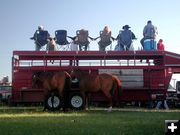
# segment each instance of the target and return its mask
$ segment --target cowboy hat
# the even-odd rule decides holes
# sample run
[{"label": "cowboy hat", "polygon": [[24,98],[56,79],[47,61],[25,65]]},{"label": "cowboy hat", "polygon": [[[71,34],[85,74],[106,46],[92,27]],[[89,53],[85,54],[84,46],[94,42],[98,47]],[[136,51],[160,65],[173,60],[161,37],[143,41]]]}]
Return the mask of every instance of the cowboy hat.
[{"label": "cowboy hat", "polygon": [[125,29],[128,28],[126,29],[132,28],[128,25],[125,25],[121,28]]}]

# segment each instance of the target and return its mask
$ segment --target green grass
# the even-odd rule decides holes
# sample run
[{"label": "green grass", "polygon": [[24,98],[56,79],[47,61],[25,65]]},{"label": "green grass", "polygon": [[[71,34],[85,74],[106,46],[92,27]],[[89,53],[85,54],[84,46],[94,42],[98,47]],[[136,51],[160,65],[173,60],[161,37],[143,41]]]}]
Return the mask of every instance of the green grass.
[{"label": "green grass", "polygon": [[42,112],[40,108],[23,108],[19,109],[11,108],[4,108],[0,110],[0,135],[72,135],[131,135],[164,135],[164,120],[171,119],[180,119],[180,110],[168,111],[161,111],[138,109],[124,109],[116,110],[110,113],[100,109],[96,110],[74,112],[72,111],[67,113],[57,112],[54,113],[50,112]]}]

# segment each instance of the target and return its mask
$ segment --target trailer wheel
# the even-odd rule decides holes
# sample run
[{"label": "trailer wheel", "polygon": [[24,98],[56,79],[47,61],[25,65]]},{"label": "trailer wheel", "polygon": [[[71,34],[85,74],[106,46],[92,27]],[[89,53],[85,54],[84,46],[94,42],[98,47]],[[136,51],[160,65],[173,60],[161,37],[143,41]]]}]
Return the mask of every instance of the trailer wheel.
[{"label": "trailer wheel", "polygon": [[70,98],[70,105],[72,109],[79,110],[84,108],[85,103],[82,95],[78,93],[75,93],[71,95]]},{"label": "trailer wheel", "polygon": [[62,106],[62,99],[56,94],[49,94],[46,99],[45,102],[45,108],[51,111],[55,111],[60,109]]}]

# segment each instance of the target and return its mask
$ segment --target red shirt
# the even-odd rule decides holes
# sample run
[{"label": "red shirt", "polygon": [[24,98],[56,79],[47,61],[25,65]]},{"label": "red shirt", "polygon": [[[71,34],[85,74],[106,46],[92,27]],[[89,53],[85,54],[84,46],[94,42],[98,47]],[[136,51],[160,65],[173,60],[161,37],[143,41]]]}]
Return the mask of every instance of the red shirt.
[{"label": "red shirt", "polygon": [[163,52],[164,48],[164,44],[161,42],[160,41],[157,45],[157,49],[160,50],[162,50]]}]

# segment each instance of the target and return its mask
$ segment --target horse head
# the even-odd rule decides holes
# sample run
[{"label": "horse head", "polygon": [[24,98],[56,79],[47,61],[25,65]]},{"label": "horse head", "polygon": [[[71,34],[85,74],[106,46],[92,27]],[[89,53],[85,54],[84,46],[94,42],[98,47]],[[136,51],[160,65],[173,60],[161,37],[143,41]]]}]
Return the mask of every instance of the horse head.
[{"label": "horse head", "polygon": [[38,71],[40,72],[35,72],[32,77],[32,87],[38,88],[40,86],[44,83],[44,81],[52,77],[53,74],[52,74],[48,72],[44,72]]},{"label": "horse head", "polygon": [[80,80],[82,76],[83,73],[84,72],[79,69],[73,69],[72,71],[71,69],[70,75],[72,79],[72,80],[76,79]]},{"label": "horse head", "polygon": [[41,83],[40,74],[42,73],[38,72],[35,72],[32,76],[32,87],[38,88],[38,84]]}]

